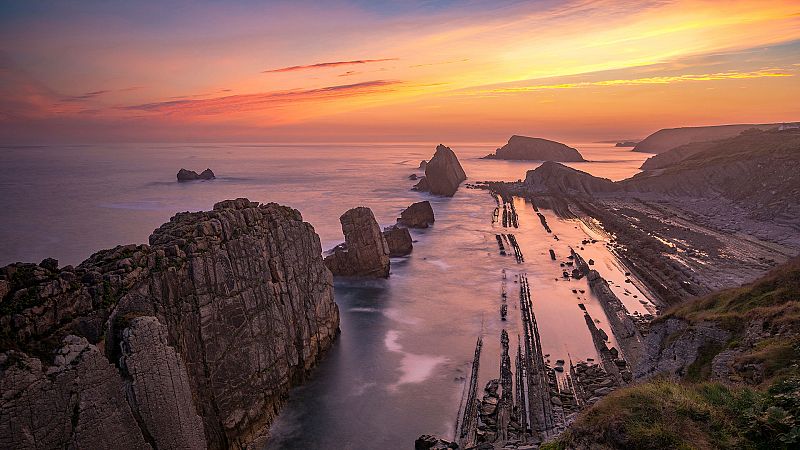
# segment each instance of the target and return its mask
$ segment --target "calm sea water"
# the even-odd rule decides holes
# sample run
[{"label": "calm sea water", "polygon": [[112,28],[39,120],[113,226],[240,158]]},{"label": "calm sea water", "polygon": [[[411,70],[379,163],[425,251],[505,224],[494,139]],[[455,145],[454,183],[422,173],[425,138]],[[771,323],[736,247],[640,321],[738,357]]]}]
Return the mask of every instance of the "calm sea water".
[{"label": "calm sea water", "polygon": [[[528,273],[544,348],[555,359],[596,357],[578,302],[585,304],[592,316],[604,323],[602,311],[590,294],[574,294],[572,289],[585,289],[585,281],[556,281],[562,269],[546,255],[552,247],[562,260],[573,246],[591,234],[578,223],[560,220],[544,211],[559,242],[544,232],[530,205],[519,199],[520,228],[515,231],[526,259],[524,265],[498,255],[495,232],[506,232],[491,222],[495,202],[487,192],[461,188],[453,198],[438,198],[408,190],[415,183],[407,178],[434,150],[433,144],[390,144],[265,146],[261,145],[129,145],[2,148],[0,154],[0,264],[55,257],[63,264],[77,264],[96,250],[120,244],[146,242],[150,232],[176,212],[210,209],[217,200],[240,197],[262,202],[274,201],[297,208],[318,232],[326,250],[343,240],[338,217],[351,206],[369,206],[382,226],[391,225],[404,207],[423,198],[432,201],[437,223],[428,230],[412,231],[416,246],[410,257],[392,259],[392,276],[387,280],[336,283],[336,300],[340,307],[342,335],[307,385],[295,389],[274,425],[268,448],[330,449],[409,448],[420,433],[452,434],[476,338],[485,335],[481,372],[482,382],[497,377],[499,369],[499,333],[504,327],[512,337],[512,348],[520,331],[516,274]],[[589,162],[569,165],[614,180],[633,175],[647,155],[602,144],[576,144]],[[538,163],[479,160],[493,149],[492,145],[452,145],[471,180],[518,180]],[[599,242],[585,249],[631,310],[646,312],[642,293],[624,282],[624,271]],[[219,178],[209,182],[177,183],[174,175],[180,167],[198,171],[211,167]],[[507,270],[509,320],[500,321],[499,308],[503,268]]]}]

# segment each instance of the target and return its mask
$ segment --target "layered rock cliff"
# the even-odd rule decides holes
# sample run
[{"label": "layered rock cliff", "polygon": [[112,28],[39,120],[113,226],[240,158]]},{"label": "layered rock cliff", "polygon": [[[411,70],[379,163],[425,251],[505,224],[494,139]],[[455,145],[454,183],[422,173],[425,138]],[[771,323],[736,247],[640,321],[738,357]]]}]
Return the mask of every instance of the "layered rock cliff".
[{"label": "layered rock cliff", "polygon": [[692,127],[670,128],[657,131],[636,144],[632,151],[650,153],[660,153],[682,145],[691,143],[718,140],[735,136],[746,130],[754,128],[762,130],[778,127],[781,124],[738,124],[734,125],[727,125]]},{"label": "layered rock cliff", "polygon": [[421,178],[420,182],[413,188],[420,191],[426,191],[436,195],[449,196],[453,196],[458,188],[461,182],[465,181],[467,177],[455,154],[450,148],[440,144],[436,148],[434,156],[425,166],[425,177]]},{"label": "layered rock cliff", "polygon": [[345,242],[331,250],[324,260],[325,264],[334,275],[340,276],[363,277],[388,277],[390,269],[389,248],[385,238],[371,210],[366,207],[357,207],[349,210],[340,217]]},{"label": "layered rock cliff", "polygon": [[320,239],[298,211],[272,203],[263,205],[242,198],[217,203],[211,212],[179,213],[150,236],[150,245],[128,245],[98,252],[75,268],[69,266],[59,269],[52,259],[39,265],[18,263],[0,269],[0,388],[0,445],[4,448],[241,448],[263,437],[291,387],[301,382],[332,343],[338,331],[339,313],[333,298],[332,277],[322,261]]},{"label": "layered rock cliff", "polygon": [[546,139],[514,135],[509,139],[507,144],[497,149],[495,153],[485,156],[484,159],[519,160],[542,161],[581,162],[586,161],[577,149],[568,146],[558,142]]}]

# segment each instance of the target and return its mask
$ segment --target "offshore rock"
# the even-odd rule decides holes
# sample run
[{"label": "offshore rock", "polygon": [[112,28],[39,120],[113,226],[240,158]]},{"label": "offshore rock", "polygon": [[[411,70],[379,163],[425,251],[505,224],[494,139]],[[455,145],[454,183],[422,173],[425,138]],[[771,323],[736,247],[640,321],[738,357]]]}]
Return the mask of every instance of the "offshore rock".
[{"label": "offshore rock", "polygon": [[389,253],[389,247],[371,210],[366,207],[356,207],[345,212],[340,218],[345,239],[345,243],[341,244],[330,251],[329,255],[325,257],[325,264],[335,276],[347,276],[384,278],[388,277],[390,268]]},{"label": "offshore rock", "polygon": [[535,161],[585,162],[585,160],[577,149],[568,146],[558,142],[546,139],[514,135],[509,139],[507,144],[496,150],[495,154],[486,155],[483,159],[518,160]]},{"label": "offshore rock", "polygon": [[428,191],[436,195],[449,196],[453,196],[458,188],[461,182],[467,179],[466,175],[455,154],[450,148],[440,144],[437,147],[434,156],[425,166],[425,176],[418,184],[414,186],[414,190],[424,191]]},{"label": "offshore rock", "polygon": [[177,174],[177,181],[182,182],[186,181],[205,180],[210,180],[216,178],[212,170],[208,168],[199,174],[193,171],[181,168]]},{"label": "offshore rock", "polygon": [[298,211],[272,203],[263,205],[242,198],[216,204],[213,211],[178,214],[150,235],[150,245],[128,245],[98,252],[75,268],[16,263],[0,269],[0,284],[6,287],[0,308],[0,385],[4,396],[0,406],[0,448],[241,448],[262,437],[293,386],[302,382],[332,343],[338,331],[339,313],[333,298],[332,276],[323,263],[319,238]]},{"label": "offshore rock", "polygon": [[413,249],[413,242],[409,230],[406,228],[395,226],[384,228],[383,234],[388,246],[390,257],[396,257],[405,256],[411,253]]},{"label": "offshore rock", "polygon": [[397,219],[398,225],[411,228],[428,228],[429,225],[434,223],[435,219],[433,209],[429,201],[423,201],[414,203],[401,212],[401,217]]},{"label": "offshore rock", "polygon": [[588,173],[571,168],[555,162],[547,161],[537,168],[526,173],[525,186],[531,191],[545,193],[573,193],[590,195],[594,193],[612,191],[617,189],[614,183],[608,179],[596,177]]}]

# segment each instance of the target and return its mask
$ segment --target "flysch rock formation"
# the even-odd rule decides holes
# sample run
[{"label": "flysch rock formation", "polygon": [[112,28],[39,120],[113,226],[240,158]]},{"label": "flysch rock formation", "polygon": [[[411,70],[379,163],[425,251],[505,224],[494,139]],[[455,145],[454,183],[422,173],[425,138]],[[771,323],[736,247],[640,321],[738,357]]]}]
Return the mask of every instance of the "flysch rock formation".
[{"label": "flysch rock formation", "polygon": [[603,178],[596,177],[588,173],[571,168],[555,162],[547,161],[535,169],[527,172],[525,180],[526,187],[532,191],[546,193],[550,192],[563,193],[589,194],[614,190],[616,189],[614,183],[610,180]]},{"label": "flysch rock formation", "polygon": [[41,448],[241,448],[261,442],[292,386],[302,383],[338,334],[339,312],[333,297],[332,275],[323,263],[319,237],[298,211],[272,203],[261,205],[244,198],[217,203],[212,211],[178,214],[151,234],[149,245],[128,245],[100,251],[76,267],[61,267],[51,258],[40,264],[15,263],[0,269],[0,390],[0,448]]},{"label": "flysch rock formation", "polygon": [[503,147],[498,148],[494,154],[487,155],[482,159],[520,160],[535,161],[585,162],[585,160],[577,149],[573,148],[561,143],[547,139],[514,135],[508,141]]},{"label": "flysch rock formation", "polygon": [[429,201],[422,201],[414,203],[401,212],[401,216],[397,220],[397,224],[404,227],[413,228],[428,228],[429,225],[434,223],[435,219],[433,209]]},{"label": "flysch rock formation", "polygon": [[177,174],[177,181],[182,182],[188,181],[205,180],[210,180],[215,178],[215,175],[212,170],[207,168],[199,174],[193,171],[181,168]]},{"label": "flysch rock formation", "polygon": [[773,124],[743,124],[691,127],[669,128],[660,130],[650,135],[638,143],[636,145],[632,151],[650,153],[661,153],[679,146],[695,142],[711,141],[733,137],[748,129],[756,128],[762,130],[778,127],[780,124],[775,123]]},{"label": "flysch rock formation", "polygon": [[340,217],[345,242],[329,251],[324,260],[325,264],[335,276],[387,278],[389,276],[390,266],[389,256],[390,252],[387,242],[371,210],[366,207],[357,207],[349,210]]},{"label": "flysch rock formation", "polygon": [[451,197],[455,194],[461,182],[465,181],[467,177],[454,152],[449,147],[439,144],[432,159],[425,166],[425,176],[412,188],[416,190],[429,192],[433,194]]}]

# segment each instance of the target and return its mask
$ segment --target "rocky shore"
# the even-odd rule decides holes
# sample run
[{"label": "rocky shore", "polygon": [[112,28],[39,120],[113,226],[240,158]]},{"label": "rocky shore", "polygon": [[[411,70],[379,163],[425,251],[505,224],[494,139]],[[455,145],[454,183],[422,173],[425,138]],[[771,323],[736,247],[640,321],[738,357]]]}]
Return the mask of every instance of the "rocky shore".
[{"label": "rocky shore", "polygon": [[0,269],[0,344],[0,383],[4,395],[0,406],[0,446],[7,448],[241,448],[261,441],[291,387],[302,382],[333,342],[338,332],[339,312],[333,297],[332,277],[322,261],[319,237],[298,211],[272,203],[261,205],[244,198],[217,203],[212,211],[178,214],[151,234],[149,245],[128,245],[100,251],[76,267],[59,267],[53,259],[36,264],[16,263]]}]

